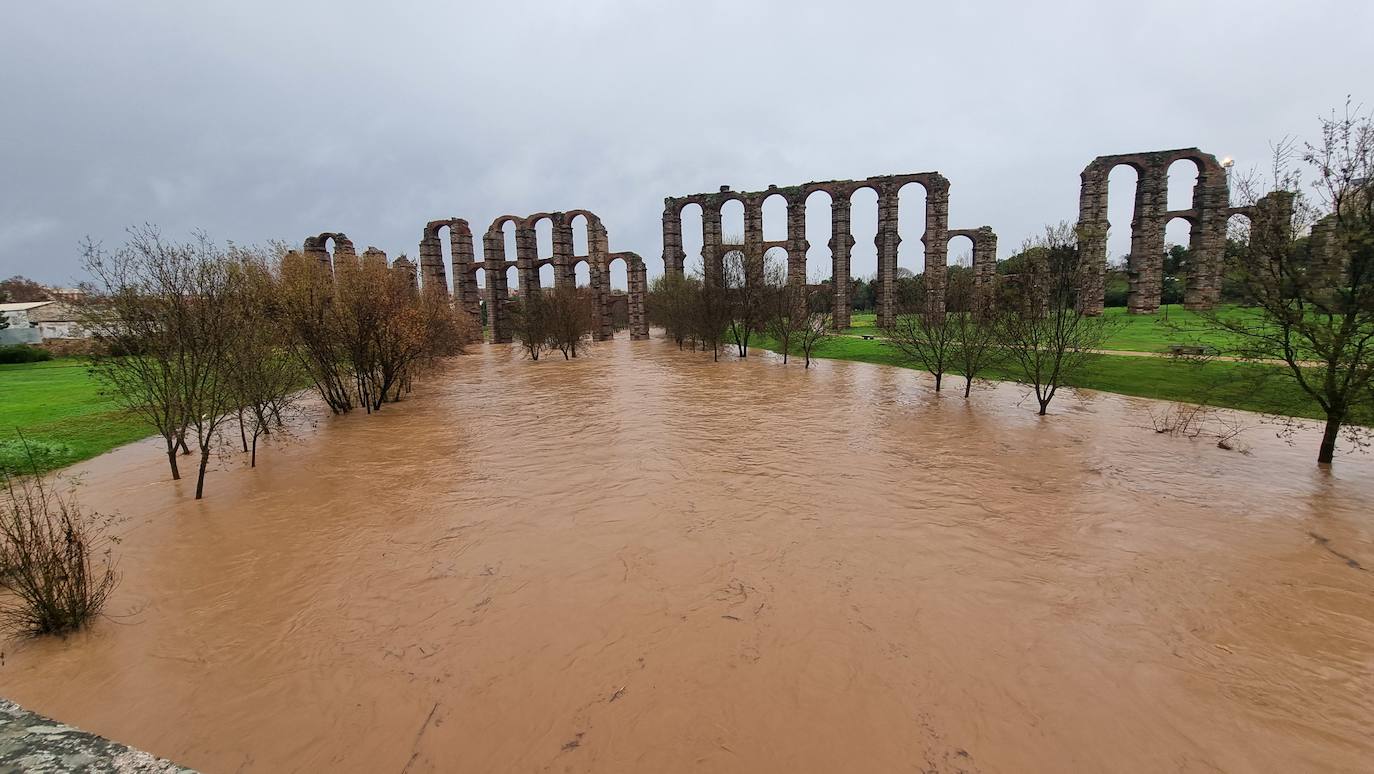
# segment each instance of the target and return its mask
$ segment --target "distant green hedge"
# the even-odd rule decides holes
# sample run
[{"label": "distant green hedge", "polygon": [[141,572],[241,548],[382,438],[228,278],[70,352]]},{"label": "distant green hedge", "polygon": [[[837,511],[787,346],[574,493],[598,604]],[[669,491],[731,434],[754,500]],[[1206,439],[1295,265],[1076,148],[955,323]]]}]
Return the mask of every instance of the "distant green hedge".
[{"label": "distant green hedge", "polygon": [[9,364],[28,363],[46,361],[53,359],[53,355],[47,350],[23,344],[0,346],[0,364]]}]

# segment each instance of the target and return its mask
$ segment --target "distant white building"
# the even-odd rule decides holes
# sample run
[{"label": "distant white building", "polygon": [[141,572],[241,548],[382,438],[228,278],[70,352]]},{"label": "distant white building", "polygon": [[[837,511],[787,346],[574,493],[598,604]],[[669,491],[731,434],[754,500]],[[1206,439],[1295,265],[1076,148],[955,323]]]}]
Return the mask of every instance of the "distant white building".
[{"label": "distant white building", "polygon": [[0,312],[10,324],[2,333],[10,334],[6,338],[24,341],[51,339],[65,339],[90,338],[90,333],[81,327],[77,308],[69,302],[44,301],[0,303]]}]

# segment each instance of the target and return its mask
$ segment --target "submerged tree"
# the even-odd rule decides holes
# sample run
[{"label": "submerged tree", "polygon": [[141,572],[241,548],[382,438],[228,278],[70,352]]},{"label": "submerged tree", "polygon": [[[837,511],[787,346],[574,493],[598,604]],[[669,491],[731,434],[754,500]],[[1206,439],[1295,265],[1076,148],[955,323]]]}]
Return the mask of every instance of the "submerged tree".
[{"label": "submerged tree", "polygon": [[650,284],[647,300],[647,312],[650,323],[663,327],[666,337],[673,341],[682,349],[687,341],[693,338],[693,307],[700,294],[700,278],[669,272],[658,277]]},{"label": "submerged tree", "polygon": [[999,317],[998,333],[1007,358],[1015,366],[1014,379],[1032,388],[1038,403],[1038,413],[1043,416],[1060,386],[1082,372],[1105,341],[1108,333],[1107,318],[1087,315],[1077,296],[1088,269],[1082,262],[1074,228],[1066,223],[1046,227],[1043,236],[1028,241],[1022,252],[1025,260],[1018,275],[1009,278],[1002,300],[1010,304]]},{"label": "submerged tree", "polygon": [[[1232,254],[1227,274],[1250,314],[1207,313],[1209,325],[1227,334],[1239,356],[1251,361],[1283,363],[1283,372],[1324,415],[1325,423],[1316,461],[1331,464],[1341,435],[1355,446],[1366,446],[1371,431],[1350,421],[1369,420],[1374,410],[1374,116],[1347,108],[1344,113],[1321,119],[1321,138],[1314,144],[1280,143],[1275,149],[1272,181],[1263,185],[1252,179],[1242,179],[1238,187],[1242,203],[1252,206],[1249,249]],[[1314,195],[1306,196],[1299,188],[1308,181]]]},{"label": "submerged tree", "polygon": [[991,289],[981,290],[975,287],[971,272],[952,273],[948,280],[946,301],[948,318],[954,352],[952,362],[953,370],[965,377],[964,397],[969,397],[973,383],[983,374],[1005,359],[1005,351],[1000,344],[998,320]]},{"label": "submerged tree", "polygon": [[722,278],[731,309],[728,327],[740,357],[747,357],[751,338],[756,333],[762,330],[778,288],[783,284],[781,270],[777,262],[769,258],[767,253],[756,256],[747,256],[741,251],[732,251],[724,257]]},{"label": "submerged tree", "polygon": [[542,293],[536,292],[522,295],[509,304],[510,318],[515,341],[530,360],[538,361],[548,346],[550,337],[547,307]]},{"label": "submerged tree", "polygon": [[944,309],[944,304],[934,303],[937,299],[929,296],[931,292],[925,283],[908,279],[908,284],[899,295],[897,312],[890,321],[881,326],[885,344],[897,350],[901,359],[910,365],[917,366],[933,375],[937,393],[941,390],[943,377],[955,357],[955,331],[951,318]]},{"label": "submerged tree", "polygon": [[548,293],[545,302],[547,311],[549,344],[563,354],[566,359],[576,358],[580,348],[585,350],[587,340],[592,336],[595,317],[595,306],[597,299],[589,288],[578,288],[571,285],[557,287]]}]

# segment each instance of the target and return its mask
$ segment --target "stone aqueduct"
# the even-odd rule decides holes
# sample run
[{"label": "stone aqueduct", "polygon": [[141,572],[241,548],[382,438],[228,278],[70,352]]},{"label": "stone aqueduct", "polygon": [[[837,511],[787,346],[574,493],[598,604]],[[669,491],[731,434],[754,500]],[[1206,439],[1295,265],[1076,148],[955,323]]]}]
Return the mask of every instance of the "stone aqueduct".
[{"label": "stone aqueduct", "polygon": [[[687,257],[683,249],[682,215],[686,206],[699,205],[702,215],[702,272],[707,282],[722,282],[724,256],[733,250],[754,257],[779,248],[787,254],[787,282],[806,282],[806,207],[809,196],[822,191],[830,197],[831,235],[829,242],[836,328],[850,324],[851,198],[858,190],[871,189],[877,196],[877,311],[880,324],[896,315],[899,192],[913,183],[926,191],[923,236],[927,288],[945,287],[949,240],[962,236],[971,242],[974,292],[990,291],[996,280],[997,236],[990,226],[951,230],[948,223],[949,181],[937,171],[815,182],[741,193],[723,185],[717,192],[665,198],[662,222],[664,271],[683,275]],[[1190,269],[1184,304],[1189,309],[1207,309],[1218,303],[1229,218],[1234,215],[1251,216],[1251,208],[1231,207],[1227,170],[1213,156],[1194,148],[1095,157],[1082,172],[1078,224],[1081,253],[1090,268],[1079,298],[1090,314],[1103,311],[1107,262],[1108,178],[1114,168],[1126,164],[1137,174],[1127,271],[1129,312],[1146,313],[1158,310],[1162,296],[1166,225],[1177,217],[1190,223]],[[577,265],[585,261],[595,302],[594,339],[613,338],[611,266],[616,259],[625,261],[628,284],[629,327],[632,340],[649,337],[646,313],[647,273],[643,259],[634,252],[611,252],[604,223],[593,212],[578,209],[495,218],[482,237],[482,260],[476,260],[473,236],[466,219],[433,220],[423,227],[418,266],[401,257],[392,265],[411,274],[419,285],[450,293],[440,233],[448,229],[455,304],[476,316],[486,302],[491,342],[512,341],[508,268],[515,267],[520,294],[540,291],[540,268],[552,266],[554,287],[575,286]],[[1191,161],[1198,170],[1189,209],[1168,209],[1168,170],[1179,160]],[[303,250],[329,268],[331,241],[336,255],[356,255],[353,243],[342,233],[327,232],[305,239]],[[786,204],[786,239],[764,240],[763,204],[775,195]],[[722,233],[722,208],[730,201],[739,201],[744,211],[743,243],[727,244]],[[535,229],[546,219],[552,226],[552,255],[540,257]],[[581,217],[586,228],[588,255],[574,255],[574,222]],[[515,259],[506,254],[504,226],[509,222],[515,229]],[[386,256],[371,247],[363,255]],[[484,271],[485,288],[478,282],[477,271]],[[1285,208],[1265,208],[1280,217]]]}]

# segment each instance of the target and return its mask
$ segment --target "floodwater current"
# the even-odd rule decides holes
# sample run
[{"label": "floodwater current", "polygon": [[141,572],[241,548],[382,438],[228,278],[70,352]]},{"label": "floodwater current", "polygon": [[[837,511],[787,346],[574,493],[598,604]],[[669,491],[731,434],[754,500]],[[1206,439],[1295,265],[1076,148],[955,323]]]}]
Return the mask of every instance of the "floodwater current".
[{"label": "floodwater current", "polygon": [[6,642],[0,692],[30,709],[205,771],[679,772],[1367,771],[1374,766],[1374,457],[1347,456],[1328,472],[1314,466],[1315,435],[1304,429],[1291,447],[1259,423],[1241,436],[1248,453],[1152,432],[1149,401],[1099,393],[1062,394],[1042,419],[1015,385],[936,395],[926,374],[868,364],[822,361],[809,371],[765,353],[719,363],[662,343],[616,340],[575,361],[524,361],[508,347],[482,346],[376,416],[323,417],[296,441],[265,450],[255,471],[231,459],[210,475],[205,501],[191,499],[193,482],[169,483],[155,443],[134,444],[80,466],[84,504],[120,516],[122,581],[104,619],[76,637]]}]

